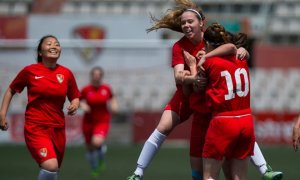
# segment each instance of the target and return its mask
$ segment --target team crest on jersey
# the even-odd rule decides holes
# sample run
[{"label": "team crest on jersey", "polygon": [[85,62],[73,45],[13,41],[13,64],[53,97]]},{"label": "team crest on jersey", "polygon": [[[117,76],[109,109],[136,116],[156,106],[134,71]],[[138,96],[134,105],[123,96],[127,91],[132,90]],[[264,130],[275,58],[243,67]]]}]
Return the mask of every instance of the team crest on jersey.
[{"label": "team crest on jersey", "polygon": [[64,80],[64,75],[62,74],[57,74],[56,77],[59,83],[62,83]]},{"label": "team crest on jersey", "polygon": [[107,95],[108,92],[104,89],[103,90],[102,89],[100,93],[102,93],[100,94],[104,96]]},{"label": "team crest on jersey", "polygon": [[40,156],[45,157],[47,156],[47,148],[41,148],[39,151]]}]

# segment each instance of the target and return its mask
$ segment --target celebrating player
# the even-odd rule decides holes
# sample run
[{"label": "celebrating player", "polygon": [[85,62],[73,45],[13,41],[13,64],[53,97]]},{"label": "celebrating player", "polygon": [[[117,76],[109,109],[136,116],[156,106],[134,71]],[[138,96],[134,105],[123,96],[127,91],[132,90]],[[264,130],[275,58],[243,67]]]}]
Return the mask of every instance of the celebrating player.
[{"label": "celebrating player", "polygon": [[85,111],[84,115],[82,128],[85,139],[86,146],[88,151],[86,156],[89,163],[92,168],[92,176],[98,176],[100,172],[103,168],[104,164],[103,158],[106,151],[106,146],[104,143],[106,139],[109,130],[110,124],[111,115],[108,108],[108,103],[110,100],[110,108],[113,113],[117,112],[118,108],[117,100],[113,94],[111,88],[106,84],[102,83],[104,72],[101,67],[94,67],[90,72],[90,84],[86,85],[81,92],[81,108]]},{"label": "celebrating player", "polygon": [[[247,168],[250,157],[253,153],[255,139],[254,130],[254,122],[251,114],[250,101],[250,77],[247,62],[239,60],[234,56],[228,56],[226,57],[215,57],[206,59],[203,64],[204,71],[209,80],[206,90],[206,100],[208,105],[212,111],[213,116],[207,131],[205,142],[203,149],[203,179],[218,179],[219,173],[221,169],[224,158],[230,161],[232,179],[247,179]],[[223,27],[219,23],[215,23],[208,27],[204,34],[205,46],[207,52],[208,52],[223,44],[228,42],[227,33]]]},{"label": "celebrating player", "polygon": [[67,68],[57,63],[61,53],[61,47],[59,42],[55,36],[48,35],[41,38],[37,48],[37,64],[31,64],[22,69],[11,83],[4,95],[2,105],[0,111],[0,126],[2,130],[8,130],[8,125],[6,117],[11,100],[15,93],[21,93],[24,88],[27,87],[28,101],[25,114],[25,122],[24,133],[26,145],[32,156],[38,164],[40,169],[38,180],[56,180],[64,156],[66,139],[65,132],[65,121],[63,109],[66,97],[69,99],[70,103],[67,108],[68,115],[74,115],[79,106],[79,100],[80,94],[74,77],[71,71]]},{"label": "celebrating player", "polygon": [[[176,0],[177,7],[168,11],[168,13],[159,20],[153,19],[155,22],[154,26],[147,31],[156,30],[162,28],[166,28],[183,33],[185,36],[180,39],[179,41],[174,44],[172,52],[172,66],[174,70],[174,75],[176,83],[177,89],[171,101],[167,104],[157,127],[145,143],[138,160],[136,169],[133,175],[128,178],[133,180],[142,178],[145,169],[146,169],[153,158],[158,151],[161,145],[169,134],[176,126],[189,118],[192,113],[192,111],[189,106],[189,97],[185,97],[183,93],[182,86],[185,82],[184,77],[186,73],[190,73],[185,70],[189,70],[188,66],[184,64],[183,50],[186,50],[195,56],[204,47],[203,40],[203,32],[204,20],[205,18],[200,8],[190,1]],[[232,44],[226,44],[206,55],[208,56],[232,54],[235,53],[235,46]],[[191,161],[192,169],[198,169],[198,158],[193,158],[193,150],[191,150]],[[181,15],[185,15],[192,19],[185,20],[181,20]],[[199,176],[199,172],[193,171],[191,176]]]},{"label": "celebrating player", "polygon": [[[170,132],[179,124],[188,119],[192,112],[188,104],[193,104],[194,100],[193,98],[185,97],[182,90],[182,84],[186,83],[189,80],[184,78],[186,74],[194,73],[185,70],[189,70],[189,66],[184,63],[183,49],[195,56],[199,56],[199,51],[204,47],[203,42],[203,27],[205,18],[200,8],[196,6],[193,2],[186,0],[176,0],[176,7],[168,10],[166,14],[160,19],[153,18],[155,23],[153,27],[147,30],[150,31],[162,28],[166,28],[183,33],[185,36],[173,45],[173,52],[172,65],[174,69],[174,75],[177,86],[177,91],[166,107],[164,112],[157,127],[145,143],[138,160],[136,169],[133,175],[128,178],[133,180],[142,178],[144,171],[149,165],[151,161]],[[196,139],[199,137],[199,133],[193,137],[193,132],[197,131],[197,129],[192,129],[190,154],[191,156],[192,175],[194,179],[200,179],[203,175],[197,170],[201,169],[198,156],[199,156],[199,149],[193,149],[199,145],[193,143],[198,141],[192,139]],[[254,160],[255,164],[259,167],[261,173],[265,175],[270,175],[271,179],[279,174],[282,175],[282,172],[274,172],[267,168],[267,165],[258,147],[258,152],[260,152],[260,156]],[[227,44],[219,47],[207,54],[206,57],[218,56],[232,54],[236,51],[234,45]],[[242,48],[237,50],[240,58],[244,58],[247,53],[244,48]],[[187,16],[188,20],[182,20],[183,15]],[[204,111],[200,110],[200,113],[207,113]],[[209,117],[207,114],[202,117]],[[255,155],[259,155],[259,153],[255,154]]]}]

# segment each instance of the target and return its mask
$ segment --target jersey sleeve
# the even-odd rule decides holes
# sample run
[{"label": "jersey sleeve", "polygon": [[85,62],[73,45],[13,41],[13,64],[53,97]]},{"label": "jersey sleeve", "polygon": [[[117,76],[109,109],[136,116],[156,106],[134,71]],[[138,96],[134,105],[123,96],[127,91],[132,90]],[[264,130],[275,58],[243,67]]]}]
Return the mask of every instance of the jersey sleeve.
[{"label": "jersey sleeve", "polygon": [[172,67],[173,67],[179,64],[184,64],[184,59],[182,49],[179,44],[179,42],[177,42],[173,45],[172,52]]},{"label": "jersey sleeve", "polygon": [[111,99],[114,95],[112,88],[109,86],[108,85],[109,98]]},{"label": "jersey sleeve", "polygon": [[83,87],[83,89],[81,91],[80,100],[82,100],[86,99],[87,91],[87,86]]},{"label": "jersey sleeve", "polygon": [[18,93],[21,93],[26,86],[28,85],[29,73],[27,68],[26,67],[20,71],[15,78],[11,83],[9,87],[14,91]]},{"label": "jersey sleeve", "polygon": [[80,92],[77,85],[75,78],[72,72],[70,70],[69,73],[70,71],[69,75],[68,90],[67,96],[68,96],[69,101],[71,101],[76,98],[80,98]]}]

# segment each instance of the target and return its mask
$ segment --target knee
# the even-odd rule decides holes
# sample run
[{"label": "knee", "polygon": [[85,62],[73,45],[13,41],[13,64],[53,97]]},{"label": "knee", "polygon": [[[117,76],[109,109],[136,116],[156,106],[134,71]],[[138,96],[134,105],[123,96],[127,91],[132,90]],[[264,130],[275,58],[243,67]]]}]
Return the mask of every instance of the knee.
[{"label": "knee", "polygon": [[57,159],[51,159],[47,160],[40,164],[40,167],[45,170],[51,172],[57,172],[59,169],[58,163]]},{"label": "knee", "polygon": [[103,137],[93,137],[91,144],[91,148],[93,149],[97,149],[101,147],[104,143],[105,142],[105,138]]}]

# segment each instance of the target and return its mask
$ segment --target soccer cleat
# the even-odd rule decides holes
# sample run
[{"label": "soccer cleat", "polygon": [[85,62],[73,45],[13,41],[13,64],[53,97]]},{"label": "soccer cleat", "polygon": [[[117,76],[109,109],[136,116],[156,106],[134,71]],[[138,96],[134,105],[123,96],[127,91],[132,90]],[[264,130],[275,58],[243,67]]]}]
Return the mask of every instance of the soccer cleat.
[{"label": "soccer cleat", "polygon": [[283,176],[283,173],[282,172],[274,171],[272,169],[268,164],[267,167],[268,168],[264,175],[263,174],[263,178],[261,179],[266,180],[282,180]]},{"label": "soccer cleat", "polygon": [[102,172],[106,169],[106,166],[104,160],[100,160],[99,163],[99,165],[96,169],[92,170],[91,175],[91,176],[95,178],[99,177]]},{"label": "soccer cleat", "polygon": [[106,165],[104,160],[103,159],[99,161],[99,168],[98,168],[100,172],[104,171],[106,169]]},{"label": "soccer cleat", "polygon": [[134,174],[133,175],[128,177],[127,180],[142,180],[142,177],[138,175]]},{"label": "soccer cleat", "polygon": [[91,172],[91,176],[94,178],[95,178],[99,177],[100,173],[98,170],[94,170]]}]

